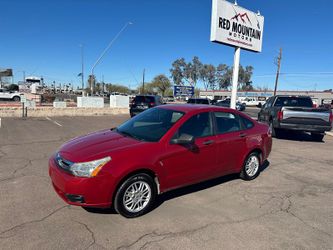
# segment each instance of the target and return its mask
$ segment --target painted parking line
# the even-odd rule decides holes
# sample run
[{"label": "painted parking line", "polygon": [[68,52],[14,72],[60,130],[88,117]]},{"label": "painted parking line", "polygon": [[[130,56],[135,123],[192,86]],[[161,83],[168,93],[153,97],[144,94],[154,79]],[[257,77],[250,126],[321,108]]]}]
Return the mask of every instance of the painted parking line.
[{"label": "painted parking line", "polygon": [[56,121],[53,121],[53,123],[61,127],[62,127],[62,125]]},{"label": "painted parking line", "polygon": [[57,125],[58,126],[62,127],[62,125],[56,121],[55,121],[50,118],[46,116],[45,118],[47,118],[45,119]]}]

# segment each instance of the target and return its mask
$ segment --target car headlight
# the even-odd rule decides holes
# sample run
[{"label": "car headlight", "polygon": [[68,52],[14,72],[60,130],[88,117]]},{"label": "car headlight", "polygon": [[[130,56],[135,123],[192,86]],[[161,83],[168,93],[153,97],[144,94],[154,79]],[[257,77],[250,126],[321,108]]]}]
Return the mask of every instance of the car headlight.
[{"label": "car headlight", "polygon": [[92,177],[96,176],[101,169],[105,164],[111,160],[111,156],[110,158],[109,156],[104,158],[88,162],[74,163],[74,164],[70,166],[70,169],[73,174],[73,175],[81,177]]}]

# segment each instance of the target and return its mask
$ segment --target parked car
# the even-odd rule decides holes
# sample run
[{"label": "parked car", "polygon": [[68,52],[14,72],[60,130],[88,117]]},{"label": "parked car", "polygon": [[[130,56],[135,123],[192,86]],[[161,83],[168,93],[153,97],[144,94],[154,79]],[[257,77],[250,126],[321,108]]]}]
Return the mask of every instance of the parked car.
[{"label": "parked car", "polygon": [[112,204],[117,212],[126,217],[137,217],[149,211],[158,195],[167,191],[224,175],[235,173],[239,173],[241,178],[250,181],[259,175],[261,166],[265,161],[270,153],[272,145],[272,139],[267,125],[259,123],[244,114],[234,110],[214,106],[181,104],[179,105],[163,105],[147,110],[113,129],[108,129],[73,139],[63,145],[49,160],[49,173],[55,190],[60,197],[69,204],[86,207],[110,207]]},{"label": "parked car", "polygon": [[272,135],[278,137],[281,131],[285,130],[289,130],[310,132],[314,140],[322,141],[325,131],[330,131],[332,128],[332,112],[325,108],[314,108],[311,98],[307,96],[290,96],[278,95],[269,98],[258,114],[258,120],[269,124],[272,131]]},{"label": "parked car", "polygon": [[258,96],[260,97],[247,97],[243,99],[240,100],[240,102],[247,106],[254,106],[261,107],[266,101],[266,97]]},{"label": "parked car", "polygon": [[187,102],[189,104],[205,104],[210,105],[211,103],[211,101],[207,98],[189,98]]},{"label": "parked car", "polygon": [[0,99],[10,100],[18,102],[21,100],[21,96],[24,94],[22,94],[17,91],[9,91],[5,89],[1,88],[0,89]]},{"label": "parked car", "polygon": [[[217,106],[226,107],[230,107],[231,101],[230,99],[227,99],[220,101],[215,104]],[[244,111],[246,109],[246,105],[245,104],[238,101],[236,103],[236,109],[240,111]]]},{"label": "parked car", "polygon": [[130,104],[130,116],[132,117],[150,108],[164,104],[162,100],[161,96],[155,95],[137,95],[132,101]]}]

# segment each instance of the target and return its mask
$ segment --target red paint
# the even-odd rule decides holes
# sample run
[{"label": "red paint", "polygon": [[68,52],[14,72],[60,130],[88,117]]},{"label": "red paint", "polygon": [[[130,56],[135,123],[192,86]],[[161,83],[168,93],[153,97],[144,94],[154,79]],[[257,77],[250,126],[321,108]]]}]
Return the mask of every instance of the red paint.
[{"label": "red paint", "polygon": [[[148,170],[154,173],[160,184],[160,191],[164,192],[172,189],[228,174],[240,172],[247,155],[254,150],[261,150],[261,162],[267,159],[272,147],[272,139],[267,125],[256,122],[246,115],[240,112],[226,108],[203,105],[164,105],[157,108],[180,110],[186,114],[163,136],[159,142],[142,142],[119,134],[110,130],[99,131],[85,136],[76,138],[64,144],[59,151],[62,157],[72,162],[86,162],[110,156],[112,160],[105,165],[96,177],[86,178],[76,177],[59,168],[55,163],[53,155],[49,161],[49,173],[56,191],[60,197],[70,204],[84,206],[107,207],[112,204],[113,196],[119,184],[129,175],[134,172]],[[254,126],[249,129],[201,138],[197,138],[195,142],[196,150],[192,151],[183,146],[169,144],[173,135],[183,123],[195,114],[202,112],[212,112],[214,111],[225,111],[243,116],[252,121]],[[69,202],[64,194],[84,195],[85,204]],[[204,145],[208,140],[213,140],[214,144]]]}]

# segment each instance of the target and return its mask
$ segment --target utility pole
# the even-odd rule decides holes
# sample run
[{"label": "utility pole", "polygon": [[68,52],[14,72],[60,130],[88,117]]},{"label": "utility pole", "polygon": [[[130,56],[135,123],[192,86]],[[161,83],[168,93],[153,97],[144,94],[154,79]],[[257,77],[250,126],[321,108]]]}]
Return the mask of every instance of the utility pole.
[{"label": "utility pole", "polygon": [[143,71],[143,81],[142,90],[142,94],[144,94],[145,90],[144,90],[145,76],[145,68]]},{"label": "utility pole", "polygon": [[81,79],[82,89],[82,93],[83,95],[84,83],[84,48],[83,44],[80,44],[81,50]]},{"label": "utility pole", "polygon": [[277,64],[277,71],[275,85],[274,92],[274,96],[276,95],[278,80],[280,72],[280,68],[282,56],[282,48],[280,48],[279,56],[278,56],[276,64]]}]

